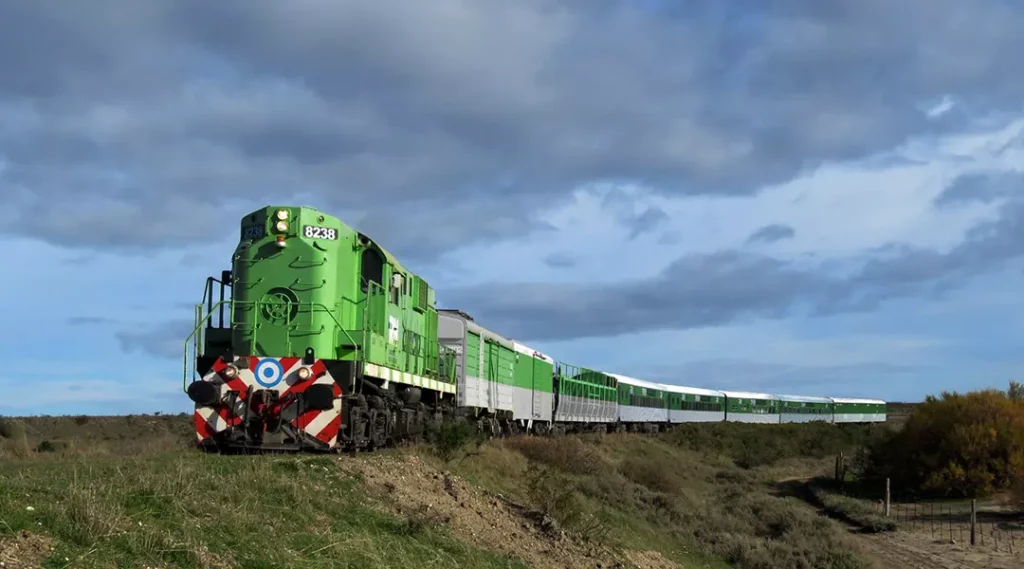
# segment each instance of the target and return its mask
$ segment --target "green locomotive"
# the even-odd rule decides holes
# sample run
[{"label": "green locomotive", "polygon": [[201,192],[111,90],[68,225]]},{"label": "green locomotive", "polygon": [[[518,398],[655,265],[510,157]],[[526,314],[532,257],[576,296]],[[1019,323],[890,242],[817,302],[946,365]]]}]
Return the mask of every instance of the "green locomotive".
[{"label": "green locomotive", "polygon": [[198,441],[203,446],[296,449],[332,449],[339,446],[374,447],[393,437],[419,433],[453,401],[455,392],[453,354],[441,348],[437,339],[438,318],[433,290],[425,280],[409,271],[377,243],[333,217],[308,207],[279,206],[260,209],[245,216],[240,223],[240,240],[232,258],[231,270],[223,273],[221,279],[208,278],[203,303],[196,308],[196,327],[185,349],[194,348],[196,372],[203,377],[187,386],[187,392],[196,405],[195,421]]}]

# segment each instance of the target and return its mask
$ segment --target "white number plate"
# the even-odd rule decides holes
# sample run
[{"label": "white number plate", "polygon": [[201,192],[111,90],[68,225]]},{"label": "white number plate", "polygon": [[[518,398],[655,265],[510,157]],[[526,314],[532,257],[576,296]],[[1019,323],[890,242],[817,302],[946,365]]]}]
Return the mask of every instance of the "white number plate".
[{"label": "white number plate", "polygon": [[319,239],[336,240],[338,236],[337,234],[337,230],[330,228],[315,226],[310,226],[308,225],[303,227],[303,237],[311,239]]}]

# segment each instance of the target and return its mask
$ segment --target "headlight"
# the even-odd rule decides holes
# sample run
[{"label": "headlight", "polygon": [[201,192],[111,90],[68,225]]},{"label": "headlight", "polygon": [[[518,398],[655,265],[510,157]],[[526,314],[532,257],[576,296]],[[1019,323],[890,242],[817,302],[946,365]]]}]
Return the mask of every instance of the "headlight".
[{"label": "headlight", "polygon": [[289,216],[289,212],[286,210],[277,210],[276,215],[277,219],[282,221],[287,220]]},{"label": "headlight", "polygon": [[238,374],[238,369],[233,365],[229,364],[221,371],[222,375],[227,378],[231,379],[235,378]]},{"label": "headlight", "polygon": [[285,221],[278,221],[275,226],[276,230],[281,233],[283,233],[287,231],[289,226],[287,222]]},{"label": "headlight", "polygon": [[311,370],[306,367],[302,367],[297,371],[298,377],[302,380],[306,380],[310,378],[312,374]]}]

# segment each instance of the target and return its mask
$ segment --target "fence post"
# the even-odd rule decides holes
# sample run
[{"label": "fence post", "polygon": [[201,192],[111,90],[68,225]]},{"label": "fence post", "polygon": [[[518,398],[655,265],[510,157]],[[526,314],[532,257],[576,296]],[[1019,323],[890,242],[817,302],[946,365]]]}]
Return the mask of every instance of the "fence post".
[{"label": "fence post", "polygon": [[[950,541],[952,543],[954,542],[953,531],[953,523],[952,516],[951,507],[947,507],[947,518],[949,531]],[[940,509],[941,511],[941,506]]]},{"label": "fence post", "polygon": [[884,514],[886,517],[890,517],[891,507],[890,478],[886,478],[885,497]]},{"label": "fence post", "polygon": [[970,526],[970,543],[973,547],[976,542],[976,499],[972,499],[971,503]]}]

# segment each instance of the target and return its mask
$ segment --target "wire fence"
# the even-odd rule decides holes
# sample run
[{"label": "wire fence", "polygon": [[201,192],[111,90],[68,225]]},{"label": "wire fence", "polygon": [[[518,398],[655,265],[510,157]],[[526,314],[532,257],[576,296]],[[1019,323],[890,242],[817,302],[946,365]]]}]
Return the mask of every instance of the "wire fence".
[{"label": "wire fence", "polygon": [[[984,510],[980,511],[970,503],[956,504],[945,504],[906,502],[890,502],[890,514],[903,529],[927,534],[936,540],[1014,554],[1024,553],[1024,521],[1019,513],[1015,513]],[[874,510],[884,515],[884,501],[873,502]]]}]

